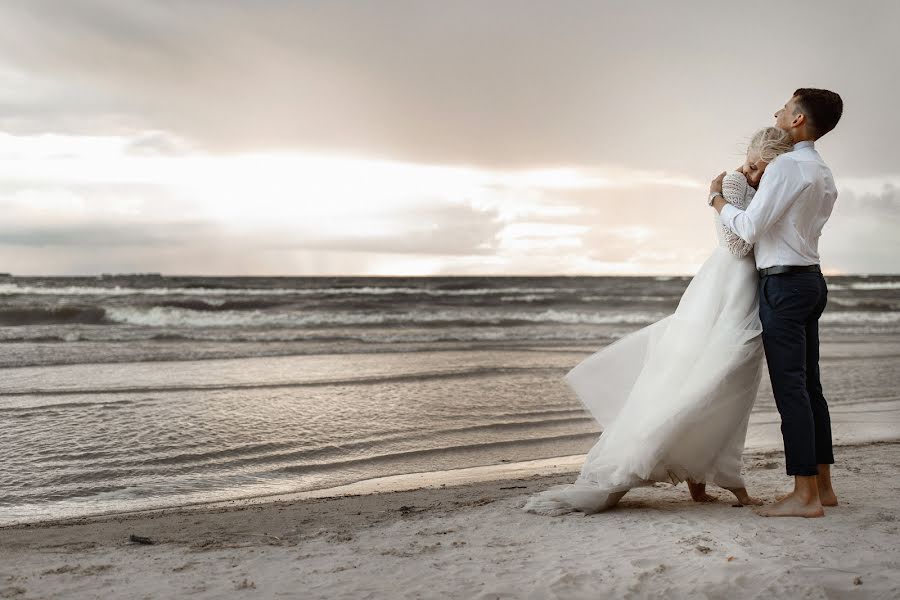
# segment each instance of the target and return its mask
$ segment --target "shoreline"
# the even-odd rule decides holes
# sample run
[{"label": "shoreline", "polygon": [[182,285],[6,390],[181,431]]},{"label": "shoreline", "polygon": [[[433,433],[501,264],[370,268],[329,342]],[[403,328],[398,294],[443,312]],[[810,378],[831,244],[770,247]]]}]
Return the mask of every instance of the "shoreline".
[{"label": "shoreline", "polygon": [[[154,508],[120,511],[23,521],[0,525],[0,533],[17,529],[33,529],[126,519],[220,511],[240,510],[276,504],[355,497],[361,497],[439,489],[449,489],[471,485],[488,485],[524,479],[536,479],[577,476],[587,454],[577,454],[513,462],[374,477],[336,486],[303,491],[276,492],[226,500],[214,500]],[[860,439],[852,441],[835,441],[834,448],[852,448],[888,444],[900,444],[900,431],[894,438]],[[747,462],[754,457],[772,457],[783,454],[783,450],[766,445],[753,448],[749,447],[744,451],[745,471]]]},{"label": "shoreline", "polygon": [[71,524],[120,518],[194,512],[207,510],[232,509],[239,510],[246,507],[275,503],[362,496],[460,486],[471,484],[515,480],[520,477],[551,476],[577,473],[586,455],[579,454],[509,463],[410,473],[370,478],[336,486],[305,491],[277,492],[227,500],[214,500],[155,508],[109,512],[77,516],[52,518],[5,524],[0,524],[0,533],[9,529],[63,526]]}]

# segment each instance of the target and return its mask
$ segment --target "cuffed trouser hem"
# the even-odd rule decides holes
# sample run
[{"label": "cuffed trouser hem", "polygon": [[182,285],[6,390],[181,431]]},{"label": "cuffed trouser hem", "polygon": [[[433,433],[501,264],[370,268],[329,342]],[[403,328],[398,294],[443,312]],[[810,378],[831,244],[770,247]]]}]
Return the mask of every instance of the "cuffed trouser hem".
[{"label": "cuffed trouser hem", "polygon": [[807,464],[803,466],[788,466],[786,470],[788,476],[814,476],[818,475],[818,469],[817,465],[808,466]]}]

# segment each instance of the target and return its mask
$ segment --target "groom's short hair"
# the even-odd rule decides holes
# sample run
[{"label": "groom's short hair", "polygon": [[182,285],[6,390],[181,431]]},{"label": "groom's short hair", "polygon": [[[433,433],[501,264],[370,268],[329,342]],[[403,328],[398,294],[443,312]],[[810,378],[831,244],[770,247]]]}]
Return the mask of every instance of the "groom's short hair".
[{"label": "groom's short hair", "polygon": [[807,88],[800,88],[795,91],[793,95],[796,99],[795,104],[806,117],[812,130],[814,138],[818,139],[833,129],[841,118],[843,107],[842,98],[836,93],[825,89]]}]

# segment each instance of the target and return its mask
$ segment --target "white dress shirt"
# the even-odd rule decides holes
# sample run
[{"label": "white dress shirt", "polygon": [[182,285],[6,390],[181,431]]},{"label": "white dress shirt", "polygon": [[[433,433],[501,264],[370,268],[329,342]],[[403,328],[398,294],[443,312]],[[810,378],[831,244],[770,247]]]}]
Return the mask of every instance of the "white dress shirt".
[{"label": "white dress shirt", "polygon": [[727,203],[720,212],[723,223],[743,239],[754,246],[757,269],[780,265],[808,265],[819,264],[818,241],[822,230],[832,211],[837,195],[832,173],[816,150],[812,141],[803,141],[794,145],[792,151],[780,155],[768,165],[759,184],[759,188],[748,208],[741,210]]}]

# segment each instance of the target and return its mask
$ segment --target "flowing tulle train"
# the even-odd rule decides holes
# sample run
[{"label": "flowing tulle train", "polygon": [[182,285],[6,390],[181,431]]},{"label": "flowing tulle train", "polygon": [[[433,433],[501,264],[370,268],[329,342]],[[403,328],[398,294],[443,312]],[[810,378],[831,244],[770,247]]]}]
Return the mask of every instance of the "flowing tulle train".
[{"label": "flowing tulle train", "polygon": [[557,486],[534,495],[522,509],[551,516],[577,510],[591,514],[612,507],[626,490],[658,481],[677,483],[688,478],[727,487],[743,487],[741,458],[750,412],[758,390],[762,365],[761,327],[758,316],[757,276],[752,257],[737,258],[719,246],[702,266],[685,291],[674,314],[625,337],[585,359],[567,374],[565,379],[585,407],[603,428],[603,433],[588,454],[578,479],[572,484]]}]

